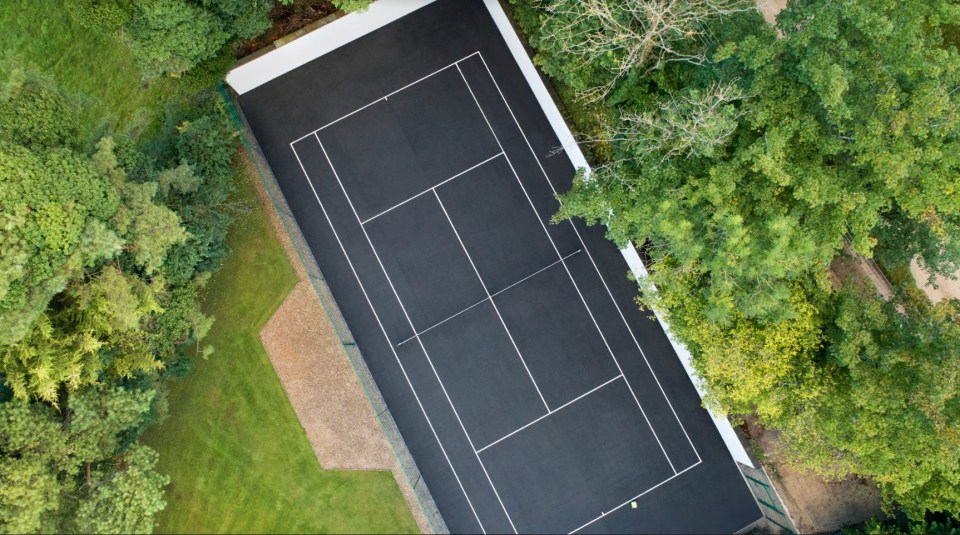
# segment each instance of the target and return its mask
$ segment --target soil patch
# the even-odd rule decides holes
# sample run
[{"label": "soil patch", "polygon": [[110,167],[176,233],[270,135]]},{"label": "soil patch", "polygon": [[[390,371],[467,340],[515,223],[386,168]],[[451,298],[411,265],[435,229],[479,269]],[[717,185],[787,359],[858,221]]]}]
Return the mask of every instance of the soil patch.
[{"label": "soil patch", "polygon": [[756,0],[757,7],[766,22],[771,25],[776,25],[776,17],[786,6],[788,0]]},{"label": "soil patch", "polygon": [[917,256],[911,262],[910,269],[918,287],[922,289],[932,303],[938,303],[945,299],[960,299],[960,270],[955,275],[956,279],[950,279],[941,275],[934,276],[934,285],[928,284],[930,273],[920,266]]},{"label": "soil patch", "polygon": [[392,455],[358,380],[339,343],[309,282],[301,281],[292,291],[261,332],[260,338],[279,376],[322,466],[327,469],[383,470],[390,467]]},{"label": "soil patch", "polygon": [[780,432],[761,428],[753,418],[747,418],[743,428],[755,446],[762,450],[764,458],[763,464],[767,469],[772,482],[776,487],[800,533],[833,533],[876,517],[883,517],[880,493],[875,484],[868,480],[853,476],[837,480],[826,480],[815,474],[798,470],[783,462],[779,450]]}]

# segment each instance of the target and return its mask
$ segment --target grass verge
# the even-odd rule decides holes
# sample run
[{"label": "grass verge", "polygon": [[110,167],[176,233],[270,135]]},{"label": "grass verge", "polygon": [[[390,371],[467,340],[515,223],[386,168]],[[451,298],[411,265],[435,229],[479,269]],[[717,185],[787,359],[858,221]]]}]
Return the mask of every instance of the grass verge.
[{"label": "grass verge", "polygon": [[233,251],[206,289],[204,310],[218,318],[206,341],[217,349],[208,361],[199,361],[193,375],[170,386],[170,419],[146,433],[144,441],[161,452],[160,471],[171,476],[167,508],[158,518],[158,532],[255,532],[264,533],[317,532],[417,532],[415,522],[390,472],[330,471],[321,468],[259,340],[259,331],[296,283],[296,277],[252,189],[251,178],[242,177],[237,197],[251,212],[237,217],[228,240]]}]

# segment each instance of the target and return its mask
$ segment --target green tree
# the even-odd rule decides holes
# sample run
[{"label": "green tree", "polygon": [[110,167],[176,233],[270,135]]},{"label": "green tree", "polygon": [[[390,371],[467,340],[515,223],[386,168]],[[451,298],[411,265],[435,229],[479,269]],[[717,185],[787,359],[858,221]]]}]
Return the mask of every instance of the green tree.
[{"label": "green tree", "polygon": [[883,220],[874,230],[872,234],[877,239],[877,246],[874,252],[877,259],[887,266],[893,267],[909,265],[913,258],[918,258],[919,263],[930,275],[928,282],[932,282],[937,274],[953,278],[960,269],[960,217],[947,216],[937,220],[918,219],[898,211],[891,211],[883,215]]},{"label": "green tree", "polygon": [[[156,397],[156,390],[134,390],[115,387],[90,389],[70,396],[62,412],[53,411],[47,404],[15,400],[0,404],[0,511],[0,531],[9,532],[114,532],[149,531],[153,515],[163,507],[162,488],[169,480],[155,471],[156,453],[146,447],[125,443],[124,438],[130,429],[137,429]],[[79,488],[74,484],[78,479],[82,482]]]},{"label": "green tree", "polygon": [[0,93],[0,135],[11,141],[35,148],[46,147],[72,146],[77,143],[79,135],[79,125],[73,107],[62,94],[45,81],[33,74],[29,74],[21,69],[14,69]]},{"label": "green tree", "polygon": [[[231,162],[237,146],[236,141],[237,134],[233,131],[229,122],[222,112],[205,114],[194,120],[184,122],[178,127],[177,150],[181,162],[185,162],[191,165],[197,174],[209,182],[218,182],[231,177],[233,172]],[[214,191],[225,196],[230,191],[218,186]]]},{"label": "green tree", "polygon": [[50,407],[15,401],[0,404],[0,531],[14,533],[51,532],[56,530],[56,513],[59,509],[61,497],[67,487],[59,476],[68,456],[68,446],[66,438]]},{"label": "green tree", "polygon": [[12,391],[15,398],[22,400],[37,398],[55,405],[58,401],[61,386],[74,390],[96,383],[103,365],[99,355],[102,345],[96,337],[88,333],[76,332],[64,332],[56,327],[48,314],[44,313],[31,320],[26,335],[14,343],[3,347],[0,356],[5,383]]},{"label": "green tree", "polygon": [[934,513],[928,513],[923,520],[910,520],[903,517],[881,520],[874,518],[869,520],[861,526],[843,529],[843,535],[957,535],[960,531],[960,521],[949,515]]},{"label": "green tree", "polygon": [[64,289],[68,280],[84,268],[119,252],[121,241],[104,223],[116,213],[120,200],[116,187],[102,176],[90,160],[67,149],[53,149],[39,152],[17,145],[0,142],[0,209],[8,230],[3,239],[12,244],[11,248],[0,252],[0,264],[8,275],[0,286],[0,292],[4,297],[0,304],[0,345],[13,343],[25,335],[30,325],[43,311],[53,296]]},{"label": "green tree", "polygon": [[148,446],[136,445],[128,450],[124,456],[113,465],[96,472],[90,496],[83,501],[77,510],[75,523],[80,533],[153,533],[153,516],[166,506],[163,489],[169,482],[169,477],[158,473],[156,467],[159,455]]},{"label": "green tree", "polygon": [[158,176],[157,181],[161,195],[166,196],[173,190],[180,193],[194,193],[199,189],[201,178],[195,174],[189,164],[183,163],[176,167],[163,171]]},{"label": "green tree", "polygon": [[[581,216],[606,223],[614,240],[646,242],[654,259],[676,258],[680,269],[693,269],[704,276],[700,293],[708,301],[710,318],[724,323],[735,309],[757,319],[791,317],[788,284],[824,273],[849,230],[858,251],[869,255],[874,243],[872,234],[892,208],[919,227],[937,226],[930,231],[941,238],[953,227],[941,223],[960,214],[960,197],[955,178],[960,170],[956,87],[960,82],[960,70],[956,47],[945,45],[939,25],[958,15],[944,1],[903,8],[901,2],[849,2],[799,4],[780,15],[783,40],[768,31],[723,44],[711,55],[718,63],[700,68],[679,66],[637,89],[654,90],[636,102],[639,113],[623,104],[613,132],[634,131],[637,113],[654,126],[686,84],[737,83],[751,98],[727,105],[728,125],[708,156],[679,158],[671,146],[639,146],[634,135],[615,136],[616,167],[575,185],[560,216]],[[658,286],[668,284],[669,273],[654,276]],[[740,124],[734,131],[728,118],[736,118]],[[666,103],[646,112],[657,99]],[[831,76],[818,77],[807,73],[827,73]]]},{"label": "green tree", "polygon": [[129,43],[146,79],[166,75],[180,76],[204,60],[213,56],[229,38],[222,20],[206,9],[185,0],[137,0],[135,9],[127,25]]},{"label": "green tree", "polygon": [[607,96],[616,83],[626,77],[647,74],[672,61],[700,64],[706,61],[706,47],[702,41],[709,38],[705,31],[708,20],[753,8],[752,4],[742,0],[623,0],[616,2],[605,0],[554,0],[544,4],[539,40],[544,52],[538,57],[548,74],[559,77],[589,99],[599,99]]},{"label": "green tree", "polygon": [[84,28],[110,33],[118,31],[130,17],[131,5],[121,0],[65,0],[65,11]]},{"label": "green tree", "polygon": [[189,235],[181,226],[177,214],[161,204],[157,204],[153,200],[158,188],[157,182],[136,183],[127,181],[125,171],[119,164],[114,153],[115,143],[112,138],[107,137],[98,142],[94,161],[101,172],[110,177],[117,188],[122,200],[112,221],[119,234],[127,239],[134,261],[145,270],[147,274],[152,274],[162,265],[167,252],[171,246],[185,242]]},{"label": "green tree", "polygon": [[684,89],[673,95],[652,112],[638,113],[624,113],[615,128],[608,127],[609,131],[607,138],[596,141],[618,144],[635,159],[647,160],[647,156],[656,155],[663,161],[680,157],[712,157],[716,149],[724,147],[739,125],[738,120],[745,112],[734,104],[746,97],[734,83],[713,83],[709,87]]},{"label": "green tree", "polygon": [[[373,0],[333,0],[334,5],[338,8],[347,12],[361,12],[367,9]],[[280,0],[284,3],[292,3],[294,0]]]},{"label": "green tree", "polygon": [[152,286],[109,265],[97,276],[81,284],[73,284],[61,298],[61,311],[46,312],[34,320],[26,336],[17,342],[0,349],[3,375],[16,398],[24,400],[35,398],[57,405],[64,385],[70,393],[99,383],[104,379],[134,378],[138,373],[155,371],[163,368],[163,361],[155,356],[153,336],[146,328],[162,310],[158,303],[157,292],[163,288],[156,283]]},{"label": "green tree", "polygon": [[232,160],[236,150],[236,138],[221,110],[216,109],[210,112],[182,123],[178,129],[179,134],[176,141],[177,158],[181,166],[187,164],[193,171],[196,187],[193,180],[184,177],[181,187],[172,187],[166,203],[178,213],[190,235],[186,242],[172,247],[164,265],[164,272],[174,284],[186,283],[197,270],[206,271],[213,269],[229,251],[225,242],[226,230],[231,220],[230,214],[233,210],[243,208],[232,206],[227,199],[233,188],[233,169]]},{"label": "green tree", "polygon": [[157,189],[156,183],[146,183],[140,184],[127,182],[121,186],[120,191],[124,201],[113,221],[121,235],[129,236],[130,250],[136,262],[150,275],[160,268],[170,247],[176,244],[184,243],[189,236],[180,224],[179,218],[173,211],[152,201]]},{"label": "green tree", "polygon": [[[171,246],[183,243],[188,236],[175,212],[154,202],[157,182],[135,183],[127,181],[114,155],[112,138],[103,139],[93,160],[61,148],[38,152],[10,143],[0,144],[0,206],[6,229],[1,239],[10,245],[0,255],[3,276],[0,280],[0,365],[7,385],[18,399],[38,398],[56,405],[61,385],[73,391],[100,381],[102,372],[116,378],[131,378],[134,374],[162,369],[164,363],[156,358],[149,326],[154,316],[163,310],[158,304],[166,290],[162,277],[146,282],[112,267],[97,271],[99,264],[125,250],[133,264],[149,275],[160,269]],[[47,310],[53,298],[67,289],[56,310]]]},{"label": "green tree", "polygon": [[250,39],[266,31],[270,26],[271,22],[267,14],[274,5],[274,0],[200,0],[203,6],[217,15],[219,19],[223,21],[226,31],[237,39]]},{"label": "green tree", "polygon": [[[164,506],[163,487],[169,480],[155,471],[156,453],[135,443],[142,432],[167,413],[165,379],[185,376],[193,357],[211,354],[201,343],[214,319],[199,312],[198,291],[227,249],[224,240],[230,217],[226,206],[232,181],[231,160],[236,140],[218,115],[207,119],[209,96],[187,112],[194,126],[159,134],[156,144],[169,150],[146,153],[131,137],[103,138],[92,155],[82,152],[73,100],[59,91],[50,79],[14,69],[0,88],[0,532],[151,532],[153,515]],[[114,7],[128,8],[111,0],[73,0],[70,5],[82,7],[92,26],[106,26]]]},{"label": "green tree", "polygon": [[17,212],[0,212],[0,303],[5,302],[13,284],[23,277],[28,259],[28,248],[18,228],[24,224],[25,214],[22,209]]},{"label": "green tree", "polygon": [[883,301],[871,287],[861,288],[849,284],[835,298],[828,335],[831,341],[822,368],[834,378],[831,390],[805,410],[812,412],[815,426],[802,429],[794,422],[788,429],[794,459],[829,476],[855,472],[877,481],[888,503],[895,503],[913,518],[922,519],[925,511],[960,511],[960,433],[960,310],[960,300],[945,301],[933,306],[917,288],[907,290],[895,301]]},{"label": "green tree", "polygon": [[68,320],[69,329],[88,340],[88,344],[97,348],[100,356],[108,356],[96,369],[106,371],[115,377],[132,378],[138,373],[159,370],[164,364],[154,354],[146,326],[162,309],[158,303],[158,294],[163,292],[162,287],[156,280],[151,286],[134,276],[124,274],[114,267],[108,266],[96,277],[84,284],[74,286],[68,293],[70,300],[62,315]]}]

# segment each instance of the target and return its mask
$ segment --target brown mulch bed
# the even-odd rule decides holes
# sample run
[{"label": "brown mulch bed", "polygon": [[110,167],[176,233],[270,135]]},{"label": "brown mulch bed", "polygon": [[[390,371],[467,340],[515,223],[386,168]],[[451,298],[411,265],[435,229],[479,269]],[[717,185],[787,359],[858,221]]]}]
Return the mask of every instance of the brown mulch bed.
[{"label": "brown mulch bed", "polygon": [[265,47],[269,46],[275,41],[337,11],[336,7],[328,0],[298,0],[291,5],[283,5],[278,2],[268,15],[273,22],[272,26],[261,35],[249,40],[241,42],[237,47],[236,54],[238,59],[249,55]]}]

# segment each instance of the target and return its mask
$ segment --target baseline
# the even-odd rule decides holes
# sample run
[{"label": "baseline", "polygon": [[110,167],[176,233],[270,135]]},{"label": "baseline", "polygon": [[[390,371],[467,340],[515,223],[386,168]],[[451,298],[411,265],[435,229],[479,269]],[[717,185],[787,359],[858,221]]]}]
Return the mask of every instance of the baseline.
[{"label": "baseline", "polygon": [[626,500],[677,475],[664,460],[657,455],[655,439],[630,399],[631,395],[622,376],[565,408],[487,449],[482,454],[505,499],[525,514],[517,519],[517,527],[522,531],[567,533]]},{"label": "baseline", "polygon": [[703,461],[701,460],[678,472],[672,476],[649,488],[635,496],[625,501],[619,505],[607,511],[586,523],[571,531],[570,534],[575,533],[600,520],[612,513],[624,507],[628,504],[640,498],[659,487],[678,477],[688,471],[700,465]]},{"label": "baseline", "polygon": [[400,92],[429,78],[474,56],[481,53],[477,51],[458,60],[395,90],[330,122],[290,142],[291,145],[319,132],[320,131],[357,113],[379,102],[386,100],[391,96]]}]

